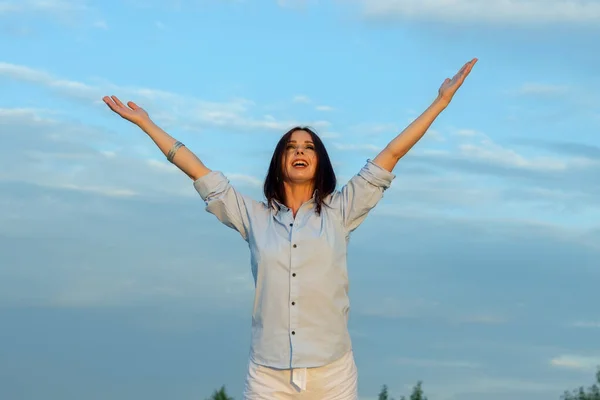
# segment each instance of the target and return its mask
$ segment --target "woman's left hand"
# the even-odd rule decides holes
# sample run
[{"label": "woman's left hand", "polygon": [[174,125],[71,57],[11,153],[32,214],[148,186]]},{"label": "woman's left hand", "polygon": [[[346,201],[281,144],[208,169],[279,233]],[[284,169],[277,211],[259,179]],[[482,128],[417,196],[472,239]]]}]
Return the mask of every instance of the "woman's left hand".
[{"label": "woman's left hand", "polygon": [[478,60],[475,58],[465,64],[452,79],[448,78],[443,82],[439,90],[439,97],[443,102],[449,103],[458,89],[463,83],[466,78],[467,77]]}]

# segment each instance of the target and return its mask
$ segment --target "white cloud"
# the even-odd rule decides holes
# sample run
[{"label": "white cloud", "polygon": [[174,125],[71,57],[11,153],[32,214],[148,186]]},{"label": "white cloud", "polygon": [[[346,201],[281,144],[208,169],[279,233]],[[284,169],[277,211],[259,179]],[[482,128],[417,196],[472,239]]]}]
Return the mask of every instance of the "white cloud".
[{"label": "white cloud", "polygon": [[[373,296],[370,302],[357,311],[357,313],[368,316],[373,316],[388,319],[418,318],[423,319],[431,319],[451,324],[497,325],[506,323],[508,319],[492,314],[478,313],[471,313],[466,309],[456,310],[441,302],[433,299],[404,297],[402,298],[390,296],[385,297]],[[422,360],[421,362],[423,366],[428,361]],[[403,360],[407,362],[408,358]]]},{"label": "white cloud", "polygon": [[568,85],[558,85],[535,83],[524,83],[521,87],[517,89],[517,93],[521,95],[534,95],[549,96],[565,94],[569,89]]},{"label": "white cloud", "polygon": [[436,129],[434,129],[430,128],[426,133],[424,137],[423,138],[424,142],[430,140],[436,142],[445,142],[446,138],[441,134],[441,132]]},{"label": "white cloud", "polygon": [[454,400],[475,395],[480,395],[501,394],[505,397],[516,398],[528,398],[527,394],[544,394],[544,396],[562,392],[566,386],[564,383],[553,381],[537,381],[517,378],[505,377],[474,377],[470,375],[465,379],[449,381],[439,384],[433,383],[426,386],[425,391],[433,397],[442,400]]},{"label": "white cloud", "polygon": [[[407,157],[413,159],[424,157],[428,159],[449,160],[463,160],[473,163],[478,162],[499,167],[541,172],[560,172],[570,170],[584,170],[600,166],[600,162],[591,158],[579,155],[566,157],[526,154],[520,152],[514,149],[499,144],[483,133],[472,129],[458,129],[453,132],[461,140],[449,143],[451,147],[446,149],[414,148]],[[342,151],[374,151],[381,150],[384,146],[368,143],[333,143],[335,148]],[[445,137],[435,130],[433,130],[427,134],[431,134],[433,141],[445,141]]]},{"label": "white cloud", "polygon": [[476,363],[468,361],[454,360],[423,359],[419,358],[394,358],[394,363],[401,365],[406,365],[418,367],[437,368],[462,368],[473,369],[478,368],[481,366]]},{"label": "white cloud", "polygon": [[572,324],[571,325],[571,326],[579,328],[596,328],[600,329],[600,321],[578,321]]},{"label": "white cloud", "polygon": [[568,355],[562,355],[551,360],[550,363],[553,366],[561,368],[572,369],[587,371],[594,371],[600,364],[600,356],[590,356]]},{"label": "white cloud", "polygon": [[80,82],[62,79],[55,77],[45,71],[24,66],[4,62],[0,62],[0,76],[5,76],[14,80],[25,82],[42,86],[55,90],[69,97],[91,101],[98,101],[103,92],[100,88],[91,86]]},{"label": "white cloud", "polygon": [[365,123],[356,125],[351,128],[352,131],[357,133],[361,135],[377,135],[381,134],[392,135],[396,135],[400,132],[399,129],[400,128],[399,124],[395,124],[389,123],[390,124],[382,123]]},{"label": "white cloud", "polygon": [[367,18],[389,20],[400,19],[431,20],[449,22],[487,24],[492,23],[511,24],[566,23],[595,23],[600,21],[600,2],[592,0],[463,0],[360,0]]},{"label": "white cloud", "polygon": [[[102,107],[106,107],[101,101],[102,96],[115,94],[123,100],[132,100],[147,110],[155,119],[166,127],[174,126],[185,127],[190,130],[196,130],[207,126],[242,131],[254,130],[282,132],[296,125],[309,125],[319,129],[330,127],[329,121],[318,120],[308,121],[303,123],[293,120],[278,120],[269,115],[261,118],[255,117],[251,114],[255,106],[253,102],[247,99],[235,98],[227,102],[212,102],[165,91],[148,88],[123,87],[110,83],[92,85],[87,83],[59,78],[43,70],[28,67],[4,62],[0,62],[0,76],[5,76],[15,80],[40,86],[47,88],[69,99],[78,100],[90,105],[98,105]],[[164,104],[170,104],[167,109]]]},{"label": "white cloud", "polygon": [[335,109],[335,108],[331,106],[323,105],[321,105],[314,108],[318,111],[329,112],[336,110]]},{"label": "white cloud", "polygon": [[491,325],[503,324],[507,322],[507,318],[498,315],[488,314],[476,314],[472,315],[468,315],[457,318],[457,322],[464,323],[482,324]]},{"label": "white cloud", "polygon": [[454,157],[459,157],[472,162],[482,162],[500,167],[542,172],[559,172],[569,170],[583,170],[594,167],[600,166],[599,162],[591,158],[581,156],[561,157],[541,155],[527,155],[516,150],[499,144],[483,133],[473,130],[458,129],[455,133],[463,139],[472,139],[467,141],[463,141],[457,145],[455,152],[444,152],[430,153],[432,156],[436,154],[441,157],[448,157],[455,153]]},{"label": "white cloud", "polygon": [[568,164],[564,159],[560,159],[549,157],[526,157],[520,154],[516,151],[499,145],[488,139],[486,139],[477,144],[465,144],[459,145],[458,149],[463,157],[473,160],[479,160],[484,161],[501,166],[544,171],[561,171],[566,169]]},{"label": "white cloud", "polygon": [[[197,195],[190,188],[189,179],[174,166],[164,160],[156,150],[146,155],[146,148],[138,149],[126,143],[126,139],[103,129],[60,119],[60,115],[45,110],[23,109],[0,109],[0,137],[7,135],[11,137],[12,148],[0,148],[0,181],[24,182],[45,188],[91,193],[102,196],[119,198],[136,197],[187,197]],[[260,186],[260,179],[246,175],[232,172],[230,178],[242,186],[253,188]],[[146,144],[153,147],[151,143]]]},{"label": "white cloud", "polygon": [[304,95],[297,95],[293,97],[292,101],[296,103],[305,103],[307,104],[311,102],[311,100],[308,96]]},{"label": "white cloud", "polygon": [[240,183],[248,185],[257,188],[261,188],[264,182],[260,178],[253,176],[243,174],[235,173],[228,173],[224,174],[232,181],[231,182],[236,184]]},{"label": "white cloud", "polygon": [[105,29],[107,23],[103,21],[101,13],[91,5],[92,3],[87,0],[5,0],[0,2],[0,18],[8,21],[15,25],[6,31],[14,35],[29,35],[35,31],[37,24],[25,25],[27,18],[32,17],[42,18],[48,21],[71,27],[92,27]]},{"label": "white cloud", "polygon": [[11,2],[5,1],[0,3],[0,15],[16,12],[20,11],[23,7],[15,2]]},{"label": "white cloud", "polygon": [[304,8],[312,4],[318,4],[319,0],[276,0],[277,4],[281,7],[288,8]]},{"label": "white cloud", "polygon": [[464,137],[473,137],[479,135],[479,132],[475,130],[471,129],[459,129],[455,131],[455,133],[456,135]]},{"label": "white cloud", "polygon": [[19,12],[30,12],[56,14],[62,14],[77,11],[82,11],[88,8],[85,1],[79,0],[6,0],[0,3],[0,15]]},{"label": "white cloud", "polygon": [[[133,197],[139,194],[130,189],[123,189],[107,187],[101,187],[86,185],[81,185],[65,183],[57,183],[49,186],[53,188],[78,191],[84,192],[88,192],[104,196],[113,197]],[[37,182],[41,186],[45,186],[44,182]]]},{"label": "white cloud", "polygon": [[383,147],[372,144],[347,144],[341,143],[335,142],[337,143],[333,143],[333,147],[338,150],[343,151],[366,151],[370,152],[381,151]]},{"label": "white cloud", "polygon": [[109,29],[108,24],[105,20],[96,20],[98,21],[94,22],[93,26],[99,29],[107,30]]}]

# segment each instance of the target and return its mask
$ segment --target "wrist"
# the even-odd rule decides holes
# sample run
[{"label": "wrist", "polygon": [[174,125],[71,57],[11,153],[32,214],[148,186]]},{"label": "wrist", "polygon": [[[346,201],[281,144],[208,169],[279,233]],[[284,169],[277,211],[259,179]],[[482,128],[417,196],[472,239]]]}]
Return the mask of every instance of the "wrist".
[{"label": "wrist", "polygon": [[140,128],[145,132],[148,132],[149,128],[150,129],[155,125],[153,121],[149,118],[145,118],[145,119],[139,121],[135,124]]},{"label": "wrist", "polygon": [[447,99],[439,95],[438,95],[434,101],[433,100],[432,106],[440,111],[443,111],[449,104],[451,99]]}]

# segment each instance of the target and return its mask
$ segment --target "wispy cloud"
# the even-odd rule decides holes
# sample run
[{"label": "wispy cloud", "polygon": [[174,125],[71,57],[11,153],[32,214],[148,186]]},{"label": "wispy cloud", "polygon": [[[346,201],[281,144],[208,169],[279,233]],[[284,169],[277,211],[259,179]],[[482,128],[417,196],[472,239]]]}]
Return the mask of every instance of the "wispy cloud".
[{"label": "wispy cloud", "polygon": [[[84,125],[78,122],[65,120],[63,116],[50,111],[29,109],[0,109],[0,136],[9,135],[14,147],[0,149],[0,181],[23,182],[46,188],[92,193],[102,196],[119,198],[136,197],[187,197],[195,195],[186,178],[172,165],[164,161],[156,161],[157,153],[153,152],[148,155],[145,147],[138,149],[122,137],[102,128]],[[243,187],[258,187],[260,180],[247,174],[231,172],[231,179]],[[161,185],[156,185],[154,180],[162,181]]]},{"label": "wispy cloud", "polygon": [[98,101],[102,91],[100,88],[88,85],[80,82],[58,78],[42,70],[31,68],[26,66],[13,64],[4,62],[0,62],[0,76],[4,76],[14,80],[41,86],[46,87],[70,98],[81,100],[94,101]]},{"label": "wispy cloud", "polygon": [[99,29],[108,30],[109,28],[108,23],[104,20],[97,20],[97,21],[93,23],[93,26]]},{"label": "wispy cloud", "polygon": [[600,364],[600,356],[591,356],[569,355],[564,355],[557,357],[553,358],[550,362],[551,365],[555,367],[588,371],[592,371],[596,369]]},{"label": "wispy cloud", "polygon": [[581,328],[585,328],[600,329],[600,321],[578,321],[571,324],[572,327]]},{"label": "wispy cloud", "polygon": [[550,96],[560,95],[564,94],[570,90],[569,86],[565,85],[559,85],[536,83],[526,83],[516,90],[516,93],[520,95]]},{"label": "wispy cloud", "polygon": [[319,105],[321,106],[316,106],[315,108],[317,111],[330,112],[335,110],[335,108],[331,106],[325,105]]},{"label": "wispy cloud", "polygon": [[298,103],[303,103],[307,104],[311,102],[311,98],[305,95],[295,95],[292,99],[293,102]]},{"label": "wispy cloud", "polygon": [[570,24],[597,23],[600,19],[600,3],[593,0],[572,1],[568,0],[548,0],[544,1],[534,0],[507,1],[471,0],[458,0],[449,2],[441,0],[359,0],[362,4],[364,13],[367,18],[385,20],[432,20],[457,23],[498,24],[515,24],[566,23]]},{"label": "wispy cloud", "polygon": [[537,394],[552,395],[557,392],[560,393],[566,387],[564,383],[553,381],[539,381],[508,377],[479,376],[437,384],[435,383],[427,385],[425,391],[438,399],[453,400],[475,395],[481,396],[486,395],[501,395],[514,398],[528,394]]},{"label": "wispy cloud", "polygon": [[319,0],[276,0],[277,4],[281,7],[286,8],[293,8],[297,9],[300,8],[304,8],[308,6],[318,4]]},{"label": "wispy cloud", "polygon": [[473,369],[480,368],[480,364],[468,361],[456,360],[429,359],[415,358],[396,358],[393,362],[400,365],[405,365],[418,367],[437,368],[462,368]]},{"label": "wispy cloud", "polygon": [[[498,143],[483,133],[471,134],[466,135],[456,135],[458,141],[449,143],[450,147],[445,150],[414,149],[407,157],[407,162],[439,168],[460,170],[471,175],[487,175],[501,177],[511,177],[517,179],[510,184],[515,185],[521,182],[533,183],[535,188],[553,191],[562,191],[595,195],[600,194],[600,185],[595,177],[600,171],[600,160],[595,157],[595,147],[580,143],[568,147],[569,151],[565,150],[555,143],[551,146],[546,145],[542,146],[515,147]],[[548,148],[556,145],[556,151],[549,153]]]},{"label": "wispy cloud", "polygon": [[32,23],[32,19],[42,19],[54,23],[70,27],[81,27],[85,28],[90,27],[105,29],[107,25],[102,15],[93,3],[86,0],[5,0],[0,2],[0,19],[3,19],[4,30],[9,34],[22,36],[34,34],[39,27],[39,23]]},{"label": "wispy cloud", "polygon": [[29,12],[55,14],[62,15],[73,12],[83,11],[88,9],[88,6],[85,1],[81,0],[6,0],[0,3],[0,14],[19,13]]},{"label": "wispy cloud", "polygon": [[402,319],[407,318],[411,319],[430,320],[451,324],[496,325],[507,323],[508,319],[494,314],[471,313],[466,309],[456,310],[434,299],[422,298],[402,298],[391,296],[382,297],[374,296],[372,305],[368,305],[358,311],[359,314],[387,319]]},{"label": "wispy cloud", "polygon": [[372,123],[364,123],[353,126],[350,129],[351,131],[361,135],[377,135],[382,134],[391,135],[399,133],[400,125],[396,123],[380,123],[374,122]]},{"label": "wispy cloud", "polygon": [[263,184],[263,180],[259,178],[254,176],[236,173],[226,173],[225,175],[235,184],[239,184],[239,183],[248,185],[256,188],[260,188]]},{"label": "wispy cloud", "polygon": [[477,136],[480,134],[477,130],[471,129],[459,129],[454,132],[454,133],[459,136],[466,137],[472,137]]},{"label": "wispy cloud", "polygon": [[[187,127],[191,130],[200,129],[207,126],[240,131],[256,130],[281,132],[301,122],[293,120],[279,120],[270,115],[256,116],[255,104],[251,100],[240,98],[235,98],[228,102],[213,102],[160,90],[145,88],[119,86],[111,83],[91,84],[60,78],[42,70],[4,62],[0,62],[0,75],[19,81],[43,87],[53,91],[63,97],[90,105],[98,105],[105,107],[101,102],[102,96],[115,94],[125,100],[131,99],[146,109],[159,121],[168,126],[176,125],[180,127]],[[305,123],[318,129],[329,128],[330,122],[321,120],[313,120]],[[170,106],[165,109],[165,103]]]},{"label": "wispy cloud", "polygon": [[340,151],[367,151],[369,152],[380,151],[383,147],[372,144],[349,144],[336,142],[332,144],[334,148]]}]

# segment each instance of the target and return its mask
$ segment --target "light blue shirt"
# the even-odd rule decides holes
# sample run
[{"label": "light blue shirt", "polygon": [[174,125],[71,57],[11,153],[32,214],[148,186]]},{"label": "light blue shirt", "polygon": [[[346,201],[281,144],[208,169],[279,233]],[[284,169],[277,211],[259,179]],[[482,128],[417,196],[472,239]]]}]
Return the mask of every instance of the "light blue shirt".
[{"label": "light blue shirt", "polygon": [[282,369],[319,367],[335,361],[351,350],[351,341],[347,326],[350,305],[348,296],[347,247],[350,233],[362,223],[371,209],[379,202],[396,176],[367,159],[366,165],[343,187],[325,198],[320,215],[316,214],[314,198],[300,206],[295,219],[290,208],[278,203],[271,207],[265,202],[259,202],[239,193],[221,172],[213,171],[195,181],[194,186],[206,204],[206,210],[214,215],[224,224],[237,231],[248,244],[255,291],[252,319],[251,361],[261,365]]}]

